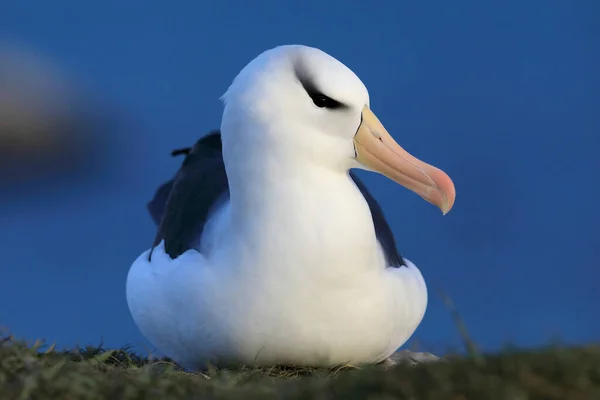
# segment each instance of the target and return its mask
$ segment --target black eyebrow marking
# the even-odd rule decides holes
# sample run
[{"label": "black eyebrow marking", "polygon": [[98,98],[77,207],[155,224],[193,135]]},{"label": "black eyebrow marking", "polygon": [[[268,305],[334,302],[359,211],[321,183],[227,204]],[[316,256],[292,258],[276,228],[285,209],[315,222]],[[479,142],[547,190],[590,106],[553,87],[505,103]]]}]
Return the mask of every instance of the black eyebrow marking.
[{"label": "black eyebrow marking", "polygon": [[305,69],[303,65],[299,65],[296,63],[294,70],[296,78],[298,79],[304,89],[314,102],[316,98],[322,98],[326,100],[328,104],[325,108],[334,109],[342,109],[349,108],[349,106],[324,94],[322,91],[317,88],[315,84],[314,79],[307,74]]}]

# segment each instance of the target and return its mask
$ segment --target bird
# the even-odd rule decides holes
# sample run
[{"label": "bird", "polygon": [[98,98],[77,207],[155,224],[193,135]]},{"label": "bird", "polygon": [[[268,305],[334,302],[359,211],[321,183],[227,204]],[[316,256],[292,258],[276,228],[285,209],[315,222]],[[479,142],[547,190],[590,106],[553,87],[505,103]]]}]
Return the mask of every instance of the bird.
[{"label": "bird", "polygon": [[393,232],[377,201],[353,170],[358,169],[379,173],[420,196],[446,214],[453,207],[456,195],[454,184],[445,172],[416,158],[398,144],[371,110],[369,92],[359,77],[342,62],[318,48],[302,45],[279,45],[258,55],[239,72],[220,99],[224,103],[220,127],[200,138],[192,147],[175,150],[172,155],[185,157],[174,178],[159,187],[147,207],[157,227],[154,243],[131,264],[126,281],[126,299],[130,313],[141,334],[164,354],[189,371],[211,367],[283,365],[317,367],[386,363],[413,334],[424,317],[428,302],[427,285],[418,267],[398,252]]}]

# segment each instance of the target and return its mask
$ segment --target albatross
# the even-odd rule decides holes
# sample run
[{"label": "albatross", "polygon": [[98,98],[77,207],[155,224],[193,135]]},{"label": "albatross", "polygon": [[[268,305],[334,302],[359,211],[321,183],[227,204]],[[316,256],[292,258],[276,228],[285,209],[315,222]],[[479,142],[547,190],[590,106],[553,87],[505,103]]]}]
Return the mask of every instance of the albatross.
[{"label": "albatross", "polygon": [[126,280],[126,296],[129,310],[140,331],[157,349],[191,371],[209,366],[262,365],[286,365],[326,367],[344,364],[360,365],[384,362],[410,338],[424,317],[428,299],[425,281],[416,265],[399,254],[392,232],[377,201],[351,169],[362,169],[380,173],[437,206],[445,214],[454,206],[455,188],[447,174],[407,153],[390,135],[371,109],[368,90],[356,74],[341,62],[319,49],[300,45],[284,45],[265,51],[244,67],[221,98],[224,104],[220,129],[198,140],[193,147],[173,152],[186,155],[176,177],[159,187],[148,207],[158,227],[154,244],[132,263]]}]

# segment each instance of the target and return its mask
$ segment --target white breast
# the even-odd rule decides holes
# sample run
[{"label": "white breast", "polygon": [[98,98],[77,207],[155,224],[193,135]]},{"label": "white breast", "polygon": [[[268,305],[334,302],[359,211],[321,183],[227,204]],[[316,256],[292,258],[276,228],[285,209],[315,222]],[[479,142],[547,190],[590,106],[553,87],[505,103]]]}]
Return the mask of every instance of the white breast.
[{"label": "white breast", "polygon": [[408,261],[409,268],[386,268],[383,254],[376,240],[367,204],[349,178],[328,179],[321,175],[319,179],[291,182],[284,188],[270,185],[271,190],[282,193],[267,193],[263,206],[249,205],[244,220],[236,220],[228,203],[212,217],[204,236],[211,249],[206,257],[192,250],[171,261],[161,246],[154,250],[152,264],[144,254],[132,265],[127,282],[127,298],[134,319],[146,337],[165,353],[186,366],[196,368],[207,362],[258,364],[336,365],[348,362],[356,364],[378,362],[391,354],[411,336],[423,317],[427,302],[427,290],[419,270]]}]

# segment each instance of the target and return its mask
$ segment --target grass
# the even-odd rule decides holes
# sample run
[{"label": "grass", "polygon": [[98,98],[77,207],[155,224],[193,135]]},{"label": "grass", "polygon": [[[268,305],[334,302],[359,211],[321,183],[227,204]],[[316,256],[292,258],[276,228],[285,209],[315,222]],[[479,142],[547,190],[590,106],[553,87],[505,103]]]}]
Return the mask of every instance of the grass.
[{"label": "grass", "polygon": [[275,367],[262,369],[212,370],[205,374],[186,373],[168,360],[150,360],[137,356],[127,349],[113,350],[91,347],[66,351],[58,351],[51,347],[44,351],[39,342],[28,345],[9,336],[0,339],[0,399],[20,400],[55,399],[73,400],[78,399],[257,399],[391,399],[545,399],[600,399],[600,345],[577,347],[551,346],[534,350],[507,350],[498,354],[461,357],[451,355],[446,361],[413,367],[401,365],[389,370],[374,366],[363,368],[344,367],[328,370]]}]

